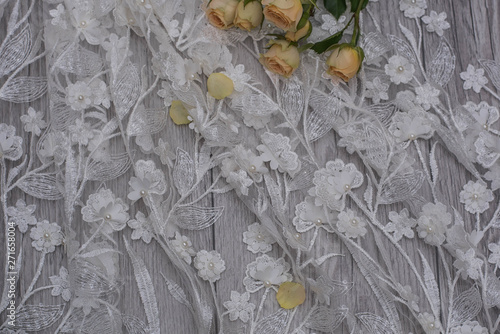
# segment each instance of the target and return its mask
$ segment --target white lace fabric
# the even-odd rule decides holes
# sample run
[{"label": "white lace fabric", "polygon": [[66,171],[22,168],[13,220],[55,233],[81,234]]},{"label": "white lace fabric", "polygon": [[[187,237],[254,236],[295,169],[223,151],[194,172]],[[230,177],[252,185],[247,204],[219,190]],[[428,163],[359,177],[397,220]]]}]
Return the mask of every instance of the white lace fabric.
[{"label": "white lace fabric", "polygon": [[[245,333],[256,334],[351,333],[400,334],[415,333],[492,334],[500,330],[500,200],[500,134],[498,105],[500,101],[500,64],[490,59],[474,59],[464,68],[458,68],[454,48],[448,38],[454,23],[429,0],[394,0],[393,15],[399,18],[397,30],[387,32],[375,13],[385,4],[372,0],[363,13],[361,43],[365,53],[363,68],[348,84],[326,74],[325,57],[308,50],[301,54],[301,66],[288,80],[265,70],[257,61],[275,27],[268,23],[249,33],[235,29],[219,30],[207,23],[202,2],[174,0],[14,0],[1,2],[0,93],[2,120],[0,124],[0,210],[4,224],[0,318],[0,333]],[[348,12],[335,21],[319,2],[313,17],[311,40],[316,42],[344,27]],[[300,283],[306,288],[306,302],[291,310],[281,308],[275,298],[280,285],[288,280]],[[214,99],[207,91],[207,77],[214,72],[224,73],[233,82],[234,90],[226,99]],[[182,106],[188,125],[175,125],[168,113],[173,105]],[[460,83],[460,98],[448,91],[454,80]],[[432,57],[423,57],[423,47],[433,50]],[[44,69],[33,75],[31,68]]]}]

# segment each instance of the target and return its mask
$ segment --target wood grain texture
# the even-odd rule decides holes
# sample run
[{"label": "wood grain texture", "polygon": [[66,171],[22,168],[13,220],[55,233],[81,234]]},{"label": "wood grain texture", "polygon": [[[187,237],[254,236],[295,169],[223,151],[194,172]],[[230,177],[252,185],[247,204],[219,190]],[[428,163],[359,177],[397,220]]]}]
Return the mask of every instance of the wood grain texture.
[{"label": "wood grain texture", "polygon": [[[477,94],[462,90],[463,83],[458,74],[470,64],[478,66],[478,59],[492,59],[500,63],[500,2],[496,0],[428,0],[428,11],[446,12],[452,28],[445,32],[445,37],[453,47],[457,57],[456,69],[452,79],[445,89],[450,95],[454,109],[458,108],[467,101],[485,101],[491,104],[498,104],[486,93]],[[222,195],[210,196],[198,204],[209,206],[224,206],[222,217],[211,227],[202,231],[186,232],[197,249],[217,250],[225,261],[227,269],[216,284],[217,305],[223,310],[222,303],[230,299],[230,290],[245,291],[242,281],[245,276],[246,264],[254,260],[257,256],[247,251],[241,235],[257,219],[232,191]],[[344,305],[359,312],[371,312],[383,316],[379,305],[346,247],[337,237],[320,232],[314,251],[323,252],[326,248],[331,252],[346,255],[332,258],[318,268],[308,267],[307,272],[310,277],[316,277],[324,272],[334,279],[353,283],[353,288],[347,295],[332,299],[332,307],[339,307]],[[171,297],[160,273],[177,282],[182,279],[155,242],[146,246],[143,242],[132,242],[131,247],[144,261],[151,274],[158,299],[161,322],[162,333],[195,333],[193,320],[186,308]],[[458,194],[471,176],[457,161],[455,157],[438,145],[437,153],[440,170],[437,192],[449,200],[448,204],[458,210],[466,219],[467,227],[474,223],[458,201]],[[380,24],[382,32],[394,34],[403,37],[398,26],[398,19],[417,36],[418,32],[415,21],[406,19],[399,10],[399,0],[382,0],[369,4],[369,9]],[[129,257],[124,252],[119,261],[122,287],[119,308],[123,313],[145,318]],[[354,155],[349,155],[345,149],[337,146],[338,136],[331,131],[326,137],[313,144],[314,151],[322,164],[335,158],[361,165],[361,161]],[[49,98],[45,96],[29,104],[14,104],[0,101],[0,122],[14,125],[20,134],[22,126],[19,118],[30,107],[48,112]],[[18,236],[18,249],[23,248],[25,259],[18,288],[21,292],[27,289],[35,272],[41,255],[31,247],[29,234]],[[160,137],[170,142],[173,147],[180,147],[193,154],[194,140],[192,133],[187,127],[174,126],[170,121],[161,133],[154,135],[155,144]],[[64,219],[63,202],[49,203],[26,197],[25,202],[37,204],[37,218],[60,222]],[[133,36],[131,46],[134,62],[144,67],[150,85],[153,80],[150,59],[144,40],[137,36]],[[39,282],[39,286],[50,284],[48,277],[57,274],[61,265],[67,266],[67,260],[63,248],[59,247],[55,253],[50,256]],[[404,285],[418,286],[403,258],[396,251],[389,252],[394,270]],[[443,294],[448,293],[444,283],[445,275],[436,250],[428,246],[420,249],[438,275]],[[128,191],[127,181],[134,173],[130,171],[118,179],[105,183],[117,196],[125,198]],[[430,62],[439,44],[439,36],[425,33],[422,54],[426,62]],[[35,27],[41,28],[48,15],[49,6],[40,2],[36,5],[29,22]],[[244,63],[247,69],[257,75],[261,70],[261,65],[254,59],[247,56],[244,48],[240,48],[236,55],[239,62]],[[29,304],[45,303],[50,305],[58,301],[48,291],[33,296]],[[25,75],[44,75],[47,70],[45,61],[38,61],[25,70]],[[377,261],[383,262],[372,237],[360,242]],[[412,259],[418,259],[418,250],[414,242],[403,241],[402,245]],[[218,172],[218,170],[205,177],[193,199],[208,187]],[[130,241],[131,230],[127,228],[117,234],[118,248],[124,251],[123,237]],[[163,100],[153,94],[146,102],[146,107],[163,107]],[[89,184],[82,198],[84,202],[102,184],[96,182]],[[272,296],[265,302],[263,314],[269,314],[277,308]],[[80,208],[76,208],[76,220],[81,224],[77,234],[83,236],[83,231],[89,230],[81,222]],[[379,210],[378,219],[384,220],[393,207]],[[6,24],[5,17],[0,21],[0,41],[4,38]],[[230,334],[235,325],[224,318],[225,332]],[[145,212],[145,206],[135,205],[129,210],[132,217],[138,209]],[[422,141],[421,148],[423,152],[430,152],[430,144]],[[22,145],[26,153],[31,141],[26,136]],[[425,186],[420,195],[430,198],[430,189]],[[275,246],[269,255],[280,257],[281,253]],[[413,330],[408,320],[402,325],[405,331]],[[21,192],[16,191],[11,198],[24,198]],[[334,333],[350,333],[345,326]],[[136,149],[135,156],[139,160],[144,154]],[[498,240],[498,234],[490,236],[490,242]],[[5,249],[4,240],[0,237],[0,249]],[[4,266],[5,257],[0,257],[0,269]],[[251,301],[258,305],[257,297],[253,295]],[[305,305],[312,305],[312,298],[308,298]],[[56,328],[49,328],[44,333],[52,333]],[[187,289],[187,282],[180,282],[181,286]],[[460,285],[459,290],[467,289],[467,285]],[[414,291],[423,299],[422,291]],[[406,310],[401,309],[402,315],[408,315]],[[0,323],[6,318],[1,314]],[[393,250],[391,244],[386,247]],[[5,78],[0,78],[1,84]]]}]

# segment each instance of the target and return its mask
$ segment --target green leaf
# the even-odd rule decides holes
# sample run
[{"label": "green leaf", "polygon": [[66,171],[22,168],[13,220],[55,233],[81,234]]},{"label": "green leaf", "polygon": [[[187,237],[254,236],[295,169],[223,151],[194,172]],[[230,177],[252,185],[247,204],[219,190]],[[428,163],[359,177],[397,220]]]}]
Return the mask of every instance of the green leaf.
[{"label": "green leaf", "polygon": [[324,0],[324,5],[327,11],[331,13],[336,19],[339,19],[342,14],[347,10],[346,0]]},{"label": "green leaf", "polygon": [[355,13],[360,5],[361,2],[361,5],[360,10],[364,9],[368,4],[369,2],[369,0],[351,0],[351,12]]},{"label": "green leaf", "polygon": [[311,48],[314,44],[315,43],[308,43],[303,45],[298,48],[299,53],[303,52]]},{"label": "green leaf", "polygon": [[[305,26],[310,16],[311,12],[312,5],[310,4],[304,4],[303,7],[303,13],[299,22],[297,26],[297,30],[299,30]],[[244,0],[246,1],[248,0]]]},{"label": "green leaf", "polygon": [[321,41],[314,44],[311,48],[313,50],[317,53],[320,54],[324,52],[332,46],[336,44],[341,40],[343,33],[343,31],[341,31]]}]

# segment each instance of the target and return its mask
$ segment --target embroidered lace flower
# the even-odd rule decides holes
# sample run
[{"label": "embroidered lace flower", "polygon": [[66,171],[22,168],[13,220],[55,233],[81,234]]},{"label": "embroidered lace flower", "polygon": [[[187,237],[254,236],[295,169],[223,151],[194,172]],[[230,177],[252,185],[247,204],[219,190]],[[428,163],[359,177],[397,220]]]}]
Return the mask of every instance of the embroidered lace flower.
[{"label": "embroidered lace flower", "polygon": [[44,114],[42,113],[44,112],[36,112],[31,106],[30,108],[29,106],[27,115],[23,115],[19,118],[24,124],[24,130],[27,132],[31,132],[36,135],[38,136],[41,134],[41,130],[45,128],[46,128],[47,124],[43,119]]},{"label": "embroidered lace flower", "polygon": [[342,211],[345,205],[345,194],[352,190],[359,187],[363,182],[363,176],[356,168],[354,164],[350,163],[346,164],[340,159],[336,159],[335,161],[330,161],[326,163],[326,167],[315,171],[313,181],[315,187],[311,188],[308,193],[315,198],[315,203],[317,206],[324,205],[328,206],[331,210]]},{"label": "embroidered lace flower", "polygon": [[446,206],[438,202],[436,204],[430,203],[425,204],[423,207],[417,222],[417,231],[420,238],[423,238],[426,243],[436,246],[440,245],[444,242],[446,238],[445,234],[447,226],[451,223],[452,217],[447,211]]},{"label": "embroidered lace flower", "polygon": [[429,16],[424,16],[420,19],[426,24],[426,28],[428,32],[436,32],[438,36],[443,36],[445,30],[450,28],[450,24],[446,21],[447,15],[444,11],[439,14],[438,15],[436,11],[431,11]]},{"label": "embroidered lace flower", "polygon": [[328,31],[330,35],[332,35],[343,29],[346,23],[347,17],[344,15],[342,15],[337,19],[330,15],[321,15],[321,18],[324,22],[321,27],[321,29]]},{"label": "embroidered lace flower", "polygon": [[59,275],[49,277],[51,283],[56,286],[51,290],[51,296],[57,296],[61,295],[62,299],[68,302],[71,298],[71,294],[69,276],[68,270],[64,267],[60,267],[59,271]]},{"label": "embroidered lace flower", "polygon": [[191,264],[192,260],[191,257],[196,255],[196,252],[192,246],[192,242],[190,240],[187,236],[184,236],[177,232],[175,234],[175,238],[171,242],[174,247],[175,250],[179,255],[186,263]]},{"label": "embroidered lace flower", "polygon": [[330,305],[331,295],[335,293],[336,291],[335,287],[330,279],[323,276],[319,276],[316,280],[310,278],[306,278],[311,290],[315,292],[318,302],[323,304]]},{"label": "embroidered lace flower", "polygon": [[255,309],[255,305],[249,302],[250,295],[248,291],[241,294],[235,291],[231,291],[231,295],[230,296],[231,300],[223,303],[224,307],[229,311],[229,317],[231,321],[235,321],[239,319],[244,322],[248,322],[251,318],[254,310]]},{"label": "embroidered lace flower", "polygon": [[450,334],[488,334],[488,329],[480,325],[477,321],[467,321],[462,324],[462,325],[455,327],[450,330]]},{"label": "embroidered lace flower", "polygon": [[347,209],[347,211],[343,211],[338,214],[338,218],[337,227],[340,232],[345,234],[349,238],[354,238],[363,237],[367,232],[366,227],[366,222],[355,214],[351,209]]},{"label": "embroidered lace flower", "polygon": [[56,132],[50,132],[44,139],[41,145],[39,152],[40,157],[47,162],[53,159],[58,165],[62,164],[65,161],[67,153],[67,138],[62,133]]},{"label": "embroidered lace flower", "polygon": [[127,223],[129,227],[133,229],[131,236],[131,240],[137,240],[142,239],[145,243],[149,244],[154,236],[154,232],[152,223],[149,218],[144,215],[141,211],[138,211],[135,216],[135,219],[130,219]]},{"label": "embroidered lace flower", "polygon": [[487,168],[491,167],[500,157],[500,140],[498,140],[498,136],[484,131],[480,133],[478,139],[474,142],[474,146],[478,154],[477,157],[477,161],[482,165]]},{"label": "embroidered lace flower", "polygon": [[461,79],[464,80],[463,88],[466,90],[473,89],[476,93],[480,92],[482,87],[488,83],[488,79],[484,75],[484,69],[481,68],[476,70],[473,66],[469,64],[467,68],[466,72],[461,72],[460,75]]},{"label": "embroidered lace flower", "polygon": [[389,130],[393,135],[398,143],[402,143],[407,141],[411,141],[419,138],[426,139],[431,138],[434,133],[433,123],[434,117],[426,116],[424,112],[422,112],[418,109],[413,109],[408,112],[398,112],[394,115],[392,123],[389,128]]},{"label": "embroidered lace flower", "polygon": [[427,5],[426,0],[400,0],[399,7],[401,11],[404,11],[404,15],[408,18],[418,18],[424,15]]},{"label": "embroidered lace flower", "polygon": [[466,210],[473,214],[482,213],[489,208],[489,203],[494,199],[493,192],[487,188],[483,183],[470,181],[465,185],[460,193],[460,202],[465,204]]},{"label": "embroidered lace flower", "polygon": [[86,39],[87,42],[92,45],[100,45],[109,34],[107,30],[101,26],[101,22],[97,18],[93,17],[92,13],[84,8],[75,8],[71,10],[71,14],[70,16],[72,25],[75,27],[80,34],[80,40]]},{"label": "embroidered lace flower", "polygon": [[94,79],[89,83],[89,87],[90,87],[92,92],[93,104],[96,106],[102,105],[103,107],[108,108],[110,107],[110,97],[108,88],[105,82],[99,79]]},{"label": "embroidered lace flower", "polygon": [[474,249],[470,249],[465,252],[458,250],[456,252],[457,259],[453,263],[454,267],[461,271],[461,276],[464,281],[468,277],[474,279],[478,279],[480,276],[481,268],[484,261],[478,258],[477,259]]},{"label": "embroidered lace flower", "polygon": [[69,130],[71,134],[71,140],[73,143],[77,143],[85,146],[88,145],[89,141],[90,140],[94,137],[94,133],[92,129],[91,124],[85,122],[80,119],[76,119],[75,124],[70,126]]},{"label": "embroidered lace flower", "polygon": [[248,73],[245,72],[245,67],[242,63],[235,66],[229,62],[225,67],[225,71],[221,72],[230,78],[233,82],[234,86],[234,90],[237,92],[243,92],[245,88],[245,84],[246,84],[250,81],[251,77]]},{"label": "embroidered lace flower", "polygon": [[441,333],[442,329],[441,323],[437,320],[434,317],[434,316],[426,312],[422,313],[420,313],[417,318],[420,323],[422,326],[426,334],[437,334]]},{"label": "embroidered lace flower", "polygon": [[388,100],[389,98],[387,91],[388,91],[389,85],[389,84],[382,82],[382,81],[378,76],[371,81],[367,81],[366,84],[366,91],[365,96],[372,99],[373,103],[378,104],[382,100]]},{"label": "embroidered lace flower", "polygon": [[142,160],[136,161],[136,176],[131,178],[129,182],[130,190],[128,197],[130,200],[135,201],[149,194],[163,194],[166,190],[165,176],[161,170],[156,168],[155,163],[151,160],[146,161]]},{"label": "embroidered lace flower", "polygon": [[242,145],[238,145],[231,151],[234,155],[235,160],[240,168],[245,171],[257,183],[261,182],[263,178],[263,174],[268,173],[268,169],[264,165],[264,161],[262,156],[258,156],[248,149],[245,149]]},{"label": "embroidered lace flower", "polygon": [[281,134],[274,134],[266,131],[261,137],[263,144],[256,147],[262,153],[261,157],[265,162],[269,161],[271,169],[274,170],[278,169],[281,172],[288,172],[293,177],[300,168],[300,162],[296,153],[291,150],[290,142],[289,138],[284,136]]},{"label": "embroidered lace flower", "polygon": [[421,105],[423,109],[428,110],[433,106],[438,105],[440,101],[439,100],[440,91],[432,86],[428,83],[425,83],[424,85],[416,87],[415,90],[416,95],[415,102]]},{"label": "embroidered lace flower", "polygon": [[248,292],[253,293],[263,288],[269,289],[267,288],[275,287],[286,281],[292,281],[292,276],[287,272],[290,270],[290,266],[283,258],[275,259],[266,255],[262,255],[253,262],[247,265],[246,276],[243,281],[244,284]]},{"label": "embroidered lace flower", "polygon": [[12,160],[14,161],[18,159],[22,156],[22,144],[23,140],[20,136],[15,136],[15,127],[2,123],[0,126],[0,159]]},{"label": "embroidered lace flower", "polygon": [[416,225],[416,220],[409,217],[409,211],[405,208],[400,211],[399,215],[397,212],[391,211],[388,216],[391,221],[385,225],[384,229],[389,233],[393,233],[393,237],[395,241],[399,241],[404,236],[410,239],[414,237],[414,233],[413,229]]},{"label": "embroidered lace flower", "polygon": [[483,101],[478,104],[474,103],[475,102],[468,101],[464,106],[465,109],[471,113],[471,114],[478,123],[478,131],[487,130],[499,119],[499,112],[497,108],[493,106],[491,106],[487,103]]},{"label": "embroidered lace flower", "polygon": [[65,19],[66,13],[65,8],[63,4],[57,4],[59,5],[55,9],[49,10],[49,13],[52,18],[51,20],[51,24],[56,26],[60,26],[63,30],[67,28],[67,24],[66,17]]},{"label": "embroidered lace flower", "polygon": [[247,249],[253,253],[256,254],[260,252],[266,253],[272,250],[272,244],[276,242],[273,237],[269,233],[264,226],[257,222],[248,226],[248,231],[243,232],[243,240],[247,245]]},{"label": "embroidered lace flower", "polygon": [[85,206],[81,210],[84,222],[95,223],[102,224],[101,232],[105,234],[109,234],[113,232],[122,230],[126,225],[129,218],[128,212],[128,205],[121,199],[116,197],[110,189],[101,188],[98,192],[90,195]]},{"label": "embroidered lace flower", "polygon": [[78,81],[73,84],[69,84],[66,88],[66,102],[73,110],[78,111],[83,110],[90,107],[92,103],[92,90],[87,83],[82,81]]},{"label": "embroidered lace flower", "polygon": [[173,166],[173,162],[172,161],[176,158],[175,154],[171,148],[170,142],[164,141],[161,137],[158,141],[158,146],[154,148],[154,153],[158,155],[162,164],[167,165],[167,164],[172,167]]},{"label": "embroidered lace flower", "polygon": [[25,233],[28,229],[28,225],[35,225],[37,222],[36,218],[33,215],[36,209],[36,205],[32,204],[27,206],[23,199],[17,199],[15,207],[8,207],[6,212],[9,217],[9,221],[14,222],[18,228],[20,232]]},{"label": "embroidered lace flower", "polygon": [[390,80],[397,85],[401,83],[407,83],[411,81],[415,70],[414,66],[405,58],[401,56],[395,55],[388,59],[390,60],[385,66],[385,73],[390,76]]},{"label": "embroidered lace flower", "polygon": [[105,140],[105,136],[102,132],[97,130],[93,130],[94,136],[89,142],[87,147],[88,151],[92,153],[91,156],[93,160],[104,162],[111,162],[112,158],[110,150],[110,144],[109,140]]},{"label": "embroidered lace flower", "polygon": [[226,269],[225,264],[220,255],[216,251],[212,251],[200,250],[196,255],[194,261],[194,265],[197,270],[198,268],[198,275],[203,279],[208,281],[212,283],[220,279],[220,274]]},{"label": "embroidered lace flower", "polygon": [[252,185],[254,181],[250,178],[246,171],[242,170],[234,158],[227,158],[222,161],[221,170],[221,174],[226,180],[230,186],[234,188],[237,194],[248,195],[248,188]]},{"label": "embroidered lace flower", "polygon": [[38,222],[35,227],[32,228],[30,234],[31,240],[33,238],[32,245],[36,250],[47,253],[51,253],[55,250],[55,246],[60,246],[63,240],[63,236],[61,231],[61,227],[56,223],[50,223],[46,220],[41,221],[43,222]]},{"label": "embroidered lace flower", "polygon": [[328,209],[325,213],[325,208],[323,205],[319,206],[315,206],[315,202],[313,197],[307,196],[304,201],[296,205],[295,212],[295,216],[293,219],[293,224],[297,230],[297,231],[302,233],[307,231],[313,228],[322,228],[329,232],[334,232],[330,224],[334,224],[334,219],[336,218],[336,214]]}]

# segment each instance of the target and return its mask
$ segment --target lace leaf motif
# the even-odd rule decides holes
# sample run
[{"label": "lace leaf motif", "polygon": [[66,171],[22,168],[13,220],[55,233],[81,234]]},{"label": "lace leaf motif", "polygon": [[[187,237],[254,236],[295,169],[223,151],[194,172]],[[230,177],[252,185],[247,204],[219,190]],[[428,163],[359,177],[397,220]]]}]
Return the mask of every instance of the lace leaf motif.
[{"label": "lace leaf motif", "polygon": [[62,316],[65,304],[59,305],[25,305],[20,308],[17,312],[16,317],[16,324],[15,328],[18,330],[31,331],[38,331],[42,330],[51,326]]},{"label": "lace leaf motif", "polygon": [[31,38],[32,40],[30,25],[27,23],[17,35],[11,37],[3,42],[0,53],[0,77],[8,74],[14,70],[21,66],[28,57],[31,51],[32,45]]},{"label": "lace leaf motif", "polygon": [[181,196],[187,193],[192,186],[195,178],[194,163],[192,159],[189,154],[185,151],[177,147],[176,162],[173,171],[173,178],[174,184],[179,192]]},{"label": "lace leaf motif", "polygon": [[187,206],[185,207],[180,207],[175,209],[174,214],[175,220],[175,224],[181,228],[192,230],[200,230],[208,227],[215,223],[219,219],[223,212],[224,207],[213,207],[208,208],[195,206]]},{"label": "lace leaf motif", "polygon": [[149,273],[142,259],[137,256],[130,247],[126,239],[124,237],[124,242],[132,262],[134,273],[139,290],[139,292],[145,311],[149,326],[150,333],[160,334],[160,329],[159,312],[153,284]]}]

